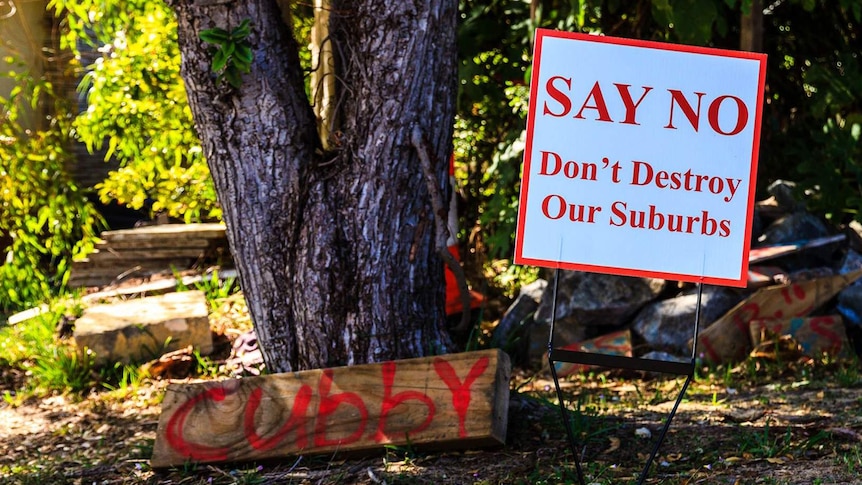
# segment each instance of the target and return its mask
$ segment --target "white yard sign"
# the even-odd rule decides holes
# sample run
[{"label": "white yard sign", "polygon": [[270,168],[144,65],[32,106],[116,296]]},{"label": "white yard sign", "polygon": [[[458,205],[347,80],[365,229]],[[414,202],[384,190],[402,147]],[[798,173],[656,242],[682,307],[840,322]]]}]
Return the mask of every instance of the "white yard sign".
[{"label": "white yard sign", "polygon": [[536,36],[515,256],[515,263],[635,276],[648,276],[693,282],[745,286],[765,73],[765,55],[552,31],[539,29]]}]

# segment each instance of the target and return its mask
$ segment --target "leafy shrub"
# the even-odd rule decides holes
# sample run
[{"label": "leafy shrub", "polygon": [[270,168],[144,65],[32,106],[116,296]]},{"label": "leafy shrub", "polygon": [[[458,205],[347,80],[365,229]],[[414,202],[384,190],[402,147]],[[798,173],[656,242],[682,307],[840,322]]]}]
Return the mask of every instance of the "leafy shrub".
[{"label": "leafy shrub", "polygon": [[[0,312],[5,313],[32,306],[63,288],[67,282],[72,259],[91,250],[100,218],[70,177],[66,169],[71,158],[68,148],[71,121],[62,100],[55,96],[50,83],[32,78],[27,72],[17,72],[23,65],[8,57],[3,61],[10,65],[8,74],[16,83],[8,99],[0,97],[0,246],[2,259],[0,269]],[[46,112],[55,113],[38,121],[43,125],[35,130],[26,129],[22,121],[27,111],[35,113]]]},{"label": "leafy shrub", "polygon": [[821,212],[835,222],[847,222],[852,219],[862,220],[862,99],[859,88],[862,83],[862,59],[859,55],[858,34],[862,21],[862,6],[858,2],[840,1],[835,5],[822,1],[792,2],[780,10],[781,15],[770,16],[765,26],[765,39],[769,53],[767,79],[772,93],[764,109],[765,143],[762,165],[768,173],[783,172],[783,176],[798,181],[797,188],[808,195],[809,208]]},{"label": "leafy shrub", "polygon": [[87,98],[87,108],[74,122],[75,135],[93,152],[103,149],[105,160],[116,159],[121,167],[110,173],[105,181],[97,186],[101,199],[106,202],[115,200],[134,209],[145,207],[190,222],[219,219],[221,215],[212,181],[194,125],[180,71],[180,58],[174,13],[161,1],[147,2],[119,2],[59,0],[51,4],[66,17],[65,45],[74,50],[79,63],[84,61],[84,46],[89,43],[101,54],[91,65],[84,66],[87,70],[79,89]]},{"label": "leafy shrub", "polygon": [[111,367],[97,368],[94,354],[90,349],[79,350],[72,339],[62,338],[57,335],[56,329],[79,317],[84,309],[80,301],[62,297],[46,301],[44,313],[12,326],[0,327],[0,366],[15,369],[26,377],[13,391],[5,391],[4,400],[10,404],[18,404],[33,396],[42,396],[55,392],[84,394],[101,387],[109,389],[131,388],[141,382],[145,376],[137,367],[118,363]]},{"label": "leafy shrub", "polygon": [[[77,61],[88,71],[78,89],[86,96],[87,108],[74,122],[75,135],[93,152],[104,150],[104,158],[118,160],[120,168],[109,173],[106,180],[97,186],[101,199],[106,202],[115,200],[134,209],[145,207],[190,222],[221,219],[221,211],[188,103],[184,83],[180,75],[181,60],[177,38],[177,25],[174,14],[162,0],[52,0],[49,5],[66,19],[62,45],[75,52]],[[298,37],[308,40],[313,17],[310,7],[291,3],[290,9]],[[249,46],[243,43],[243,57],[233,56],[232,64],[246,70],[251,54]],[[99,55],[92,64],[87,60],[86,49],[97,49]],[[305,52],[302,58],[303,66],[310,66],[310,53]],[[229,69],[222,74],[235,78],[237,74]],[[247,35],[248,24],[238,32]]]}]

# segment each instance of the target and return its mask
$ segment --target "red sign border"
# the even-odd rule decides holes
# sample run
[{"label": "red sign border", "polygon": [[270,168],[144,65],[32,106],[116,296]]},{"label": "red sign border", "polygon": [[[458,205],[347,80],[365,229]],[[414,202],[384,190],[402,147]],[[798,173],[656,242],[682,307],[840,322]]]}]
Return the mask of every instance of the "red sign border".
[{"label": "red sign border", "polygon": [[515,241],[514,264],[528,265],[639,277],[650,277],[689,282],[740,287],[746,287],[749,258],[751,231],[755,198],[755,184],[758,161],[766,71],[766,54],[641,40],[541,29],[537,29],[535,34],[534,51],[530,91],[537,94],[543,41],[545,37],[550,37],[678,52],[752,60],[759,62],[758,88],[749,179],[749,189],[743,252],[738,278],[734,279],[627,268],[544,260],[522,257],[527,194],[529,186],[529,169],[531,160],[536,109],[534,103],[530,103],[528,111],[527,130],[519,201],[518,222]]}]

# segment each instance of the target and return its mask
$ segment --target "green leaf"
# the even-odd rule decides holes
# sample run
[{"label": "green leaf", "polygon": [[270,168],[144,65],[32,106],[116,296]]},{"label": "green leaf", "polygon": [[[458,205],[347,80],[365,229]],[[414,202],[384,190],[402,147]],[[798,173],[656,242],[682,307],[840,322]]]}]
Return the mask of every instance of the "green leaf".
[{"label": "green leaf", "polygon": [[250,73],[251,71],[251,66],[247,64],[243,64],[238,62],[234,60],[231,65],[236,70],[241,73]]},{"label": "green leaf", "polygon": [[119,139],[115,137],[111,137],[109,140],[109,145],[105,155],[105,160],[109,160],[116,150],[118,143]]},{"label": "green leaf", "polygon": [[213,72],[220,72],[224,69],[228,59],[224,49],[218,49],[213,57],[212,64],[212,68]]},{"label": "green leaf", "polygon": [[250,72],[251,68],[251,64],[235,56],[231,58],[231,65],[240,71],[246,73]]},{"label": "green leaf", "polygon": [[253,59],[253,52],[250,46],[245,43],[240,43],[236,45],[234,57],[242,61],[247,64],[251,63]]},{"label": "green leaf", "polygon": [[240,72],[232,65],[225,70],[224,75],[225,78],[230,85],[237,89],[241,88],[242,81]]},{"label": "green leaf", "polygon": [[233,29],[230,33],[230,38],[233,40],[243,40],[250,35],[250,19],[244,19],[239,26]]},{"label": "green leaf", "polygon": [[231,57],[233,54],[236,48],[237,43],[233,42],[226,42],[222,47],[223,52],[224,50],[224,56],[227,57]]},{"label": "green leaf", "polygon": [[673,5],[673,16],[674,30],[677,36],[682,43],[701,45],[705,45],[711,37],[713,25],[718,17],[718,13],[713,2],[706,0],[677,0]]},{"label": "green leaf", "polygon": [[673,14],[673,9],[667,0],[652,0],[652,15],[656,22],[664,27],[665,27],[673,23],[674,19]]},{"label": "green leaf", "polygon": [[208,43],[214,44],[221,45],[230,40],[230,34],[223,29],[219,28],[209,29],[203,30],[199,33],[199,37],[204,41]]}]

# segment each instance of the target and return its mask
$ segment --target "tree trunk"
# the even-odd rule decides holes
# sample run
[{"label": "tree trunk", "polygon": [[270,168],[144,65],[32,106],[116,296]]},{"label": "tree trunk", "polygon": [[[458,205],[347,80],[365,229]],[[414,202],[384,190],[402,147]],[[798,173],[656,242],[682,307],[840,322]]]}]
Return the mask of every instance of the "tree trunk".
[{"label": "tree trunk", "polygon": [[[228,238],[269,371],[280,372],[426,355],[445,351],[449,344],[444,325],[443,265],[433,247],[434,225],[418,154],[409,137],[415,124],[423,132],[440,186],[445,187],[454,113],[456,82],[455,38],[457,9],[456,0],[332,0],[330,30],[339,62],[337,116],[342,124],[332,150],[324,152],[316,131],[315,118],[305,92],[296,39],[283,23],[275,0],[169,0],[178,17],[183,76],[196,123],[224,213]],[[197,36],[202,30],[218,27],[229,31],[246,19],[251,19],[252,68],[238,89],[218,83],[211,69],[212,47]]]},{"label": "tree trunk", "polygon": [[763,9],[762,0],[752,0],[749,11],[743,11],[741,18],[740,39],[740,50],[756,52],[763,52]]}]

